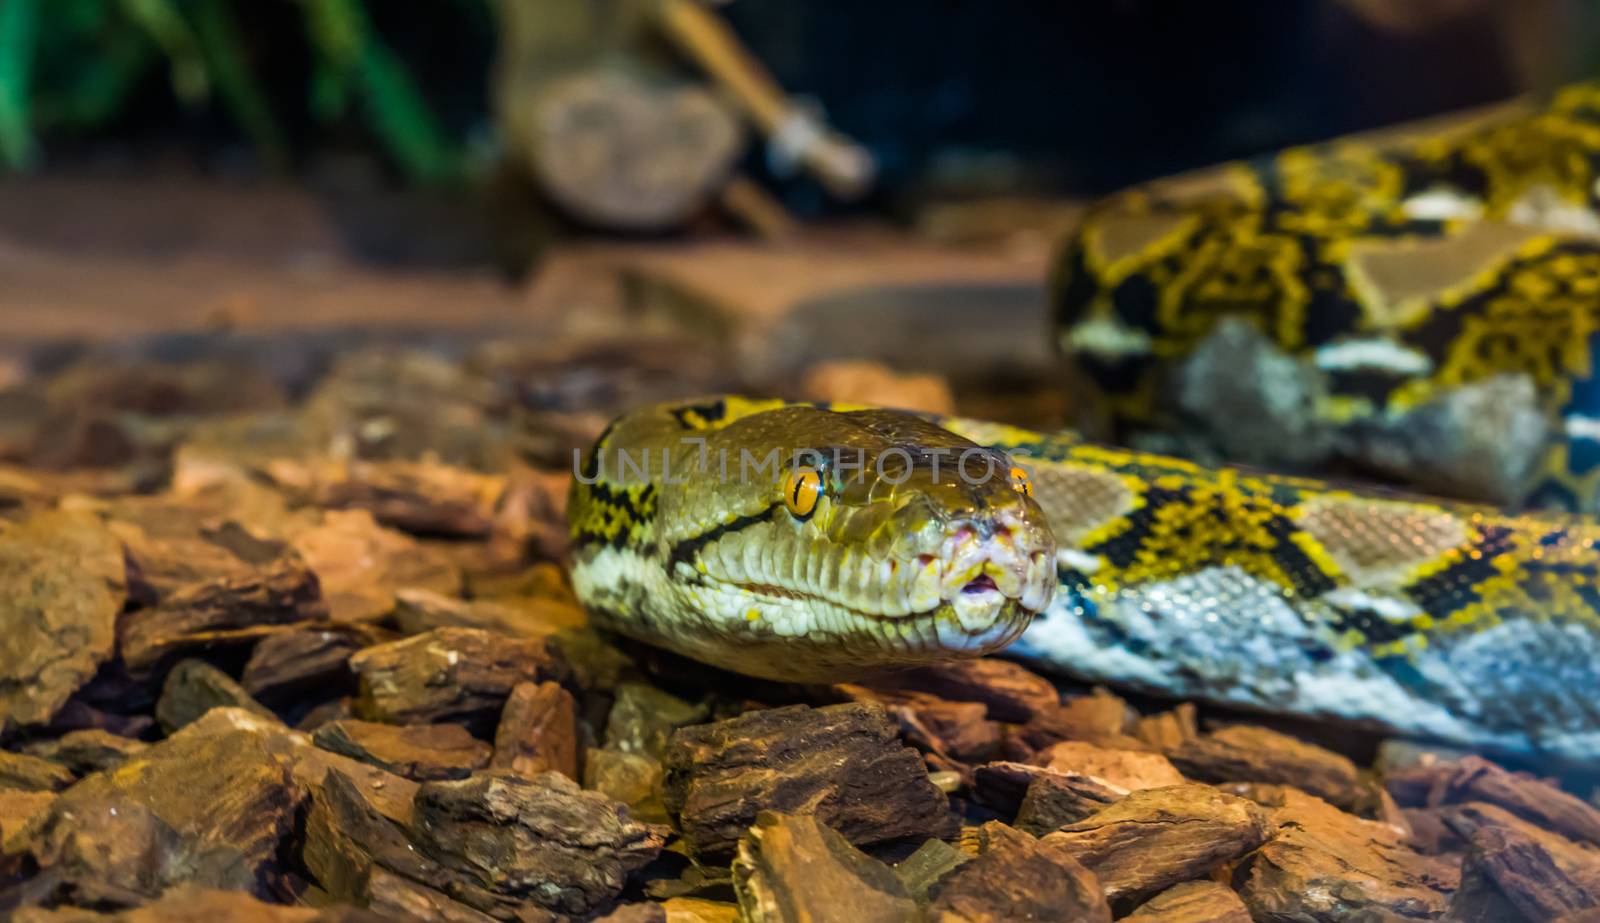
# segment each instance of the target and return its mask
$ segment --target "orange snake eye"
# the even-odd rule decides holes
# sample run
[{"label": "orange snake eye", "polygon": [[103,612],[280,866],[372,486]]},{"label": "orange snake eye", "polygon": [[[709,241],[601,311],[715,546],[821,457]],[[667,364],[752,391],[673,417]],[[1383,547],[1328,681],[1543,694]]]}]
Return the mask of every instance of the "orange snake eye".
[{"label": "orange snake eye", "polygon": [[784,485],[784,502],[787,509],[792,515],[801,520],[809,518],[815,510],[824,492],[824,484],[821,472],[813,467],[802,466],[794,469],[787,476]]},{"label": "orange snake eye", "polygon": [[1022,467],[1013,465],[1010,470],[1010,475],[1013,489],[1027,498],[1033,495],[1033,487],[1029,475]]}]

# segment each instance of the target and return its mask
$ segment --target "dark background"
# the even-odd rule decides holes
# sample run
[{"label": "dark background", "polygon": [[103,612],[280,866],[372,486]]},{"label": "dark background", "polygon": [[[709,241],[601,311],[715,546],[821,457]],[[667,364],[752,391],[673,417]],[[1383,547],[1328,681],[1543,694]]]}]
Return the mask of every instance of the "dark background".
[{"label": "dark background", "polygon": [[[1522,88],[1493,22],[1477,15],[1414,34],[1385,33],[1326,0],[1053,3],[1040,0],[737,0],[718,9],[786,89],[818,100],[837,127],[868,144],[880,161],[887,196],[920,189],[989,191],[998,186],[1088,195],[1184,168],[1506,97]],[[446,134],[464,146],[485,145],[493,135],[487,99],[495,43],[493,14],[482,2],[369,3],[372,24],[410,70]],[[204,168],[249,175],[267,167],[222,106],[184,107],[175,99],[163,68],[149,69],[112,118],[92,126],[44,133],[44,169],[182,153]],[[321,122],[306,114],[311,56],[298,3],[273,1],[234,5],[249,66],[268,96],[289,145],[291,169],[315,172],[329,155],[383,156],[359,121]],[[809,185],[799,181],[784,190],[791,206],[813,213],[824,205]],[[90,66],[85,59],[41,58],[40,75]]]}]

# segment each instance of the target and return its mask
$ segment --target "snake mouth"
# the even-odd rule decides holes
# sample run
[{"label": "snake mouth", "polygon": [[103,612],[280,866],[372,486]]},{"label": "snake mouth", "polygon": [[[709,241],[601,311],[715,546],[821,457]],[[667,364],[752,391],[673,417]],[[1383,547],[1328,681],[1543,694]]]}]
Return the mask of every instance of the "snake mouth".
[{"label": "snake mouth", "polygon": [[783,534],[729,535],[705,546],[694,563],[678,562],[685,585],[696,584],[718,601],[724,618],[757,633],[789,637],[850,633],[904,639],[906,644],[966,651],[983,641],[1023,626],[1048,604],[1055,585],[1054,540],[1022,518],[1004,513],[980,519],[958,520],[918,542],[921,548],[904,556],[876,557],[863,549],[814,540],[784,545]]},{"label": "snake mouth", "polygon": [[927,553],[900,560],[865,560],[844,569],[844,576],[828,586],[800,585],[743,574],[744,579],[719,579],[715,570],[702,576],[755,600],[763,600],[790,611],[830,612],[870,622],[915,622],[931,620],[951,622],[941,630],[977,636],[1041,610],[1048,603],[1053,584],[1053,556],[1040,549],[1018,547],[1010,541],[975,543],[973,535],[962,529],[940,554]]},{"label": "snake mouth", "polygon": [[991,592],[999,593],[999,589],[992,577],[987,574],[983,574],[974,579],[967,582],[961,589],[961,593],[965,595],[973,595]]}]

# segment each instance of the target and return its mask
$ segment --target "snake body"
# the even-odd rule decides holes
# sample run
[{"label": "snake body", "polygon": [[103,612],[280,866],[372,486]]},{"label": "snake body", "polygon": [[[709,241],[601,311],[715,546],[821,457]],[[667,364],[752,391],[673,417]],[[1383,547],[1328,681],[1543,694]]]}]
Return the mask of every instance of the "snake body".
[{"label": "snake body", "polygon": [[[882,668],[991,652],[1017,639],[1014,653],[1085,680],[1266,710],[1346,720],[1459,743],[1585,759],[1600,756],[1600,531],[1585,519],[1505,515],[1487,508],[1370,492],[1114,449],[982,421],[730,397],[641,408],[618,419],[585,458],[569,502],[575,589],[601,625],[723,668],[784,680],[840,681]],[[833,448],[866,450],[864,468],[826,471],[814,508],[802,517],[791,509],[796,457]],[[989,480],[956,478],[953,462],[970,451],[997,462]],[[719,458],[783,458],[781,467],[741,470]]]},{"label": "snake body", "polygon": [[1378,141],[1354,139],[1295,149],[1124,192],[1096,205],[1061,253],[1053,288],[1059,343],[1104,389],[1125,437],[1182,431],[1192,438],[1177,449],[1198,455],[1313,471],[1337,464],[1405,481],[1422,489],[1495,503],[1600,510],[1600,202],[1600,84],[1584,83],[1561,90],[1545,103]]}]

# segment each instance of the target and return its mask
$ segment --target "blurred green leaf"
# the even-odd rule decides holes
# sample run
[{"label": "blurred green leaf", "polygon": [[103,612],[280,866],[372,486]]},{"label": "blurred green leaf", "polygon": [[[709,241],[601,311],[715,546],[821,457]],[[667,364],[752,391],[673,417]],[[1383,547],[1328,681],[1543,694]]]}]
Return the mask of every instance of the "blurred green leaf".
[{"label": "blurred green leaf", "polygon": [[[289,162],[289,143],[251,54],[262,50],[242,34],[237,16],[246,0],[0,0],[0,166],[18,168],[34,158],[38,132],[59,129],[90,130],[116,119],[131,95],[147,84],[151,68],[165,65],[175,98],[190,108],[216,99],[268,163],[281,168]],[[313,117],[325,123],[349,117],[354,107],[384,152],[415,182],[460,181],[468,159],[461,142],[444,129],[406,64],[379,35],[362,0],[299,0],[311,49],[307,104]],[[492,6],[489,0],[451,0],[452,12],[492,28]]]},{"label": "blurred green leaf", "polygon": [[38,27],[39,0],[0,0],[0,164],[15,170],[29,166],[35,155],[35,145],[31,123],[32,74]]},{"label": "blurred green leaf", "polygon": [[277,168],[284,168],[289,160],[287,143],[265,95],[250,68],[247,48],[241,37],[228,0],[187,0],[190,17],[210,74],[224,103],[268,163]]},{"label": "blurred green leaf", "polygon": [[179,99],[189,105],[199,104],[208,97],[210,90],[206,62],[199,48],[199,41],[179,10],[168,0],[119,0],[124,13],[151,36],[168,57],[173,88]]},{"label": "blurred green leaf", "polygon": [[441,182],[458,178],[460,167],[459,151],[444,134],[398,58],[386,46],[373,42],[365,48],[360,64],[360,75],[372,128],[404,170],[416,179],[428,182]]},{"label": "blurred green leaf", "polygon": [[354,70],[368,37],[369,25],[365,12],[358,4],[339,0],[303,0],[308,30],[313,44],[324,61],[345,72]]},{"label": "blurred green leaf", "polygon": [[139,36],[124,36],[124,40],[106,43],[94,56],[94,66],[71,68],[47,81],[42,73],[36,84],[34,104],[34,123],[40,131],[55,129],[86,130],[102,125],[114,118],[129,94],[154,64],[157,51],[151,43],[139,40]]},{"label": "blurred green leaf", "polygon": [[441,182],[459,179],[462,168],[461,152],[439,126],[431,110],[400,59],[379,37],[359,0],[304,0],[309,32],[325,69],[321,78],[331,85],[312,89],[326,95],[329,111],[343,104],[343,88],[335,90],[331,84],[349,82],[359,93],[369,124],[388,153],[414,181]]},{"label": "blurred green leaf", "polygon": [[308,95],[310,112],[318,121],[326,123],[333,122],[343,117],[348,110],[351,91],[349,76],[325,61],[318,60],[313,63]]}]

